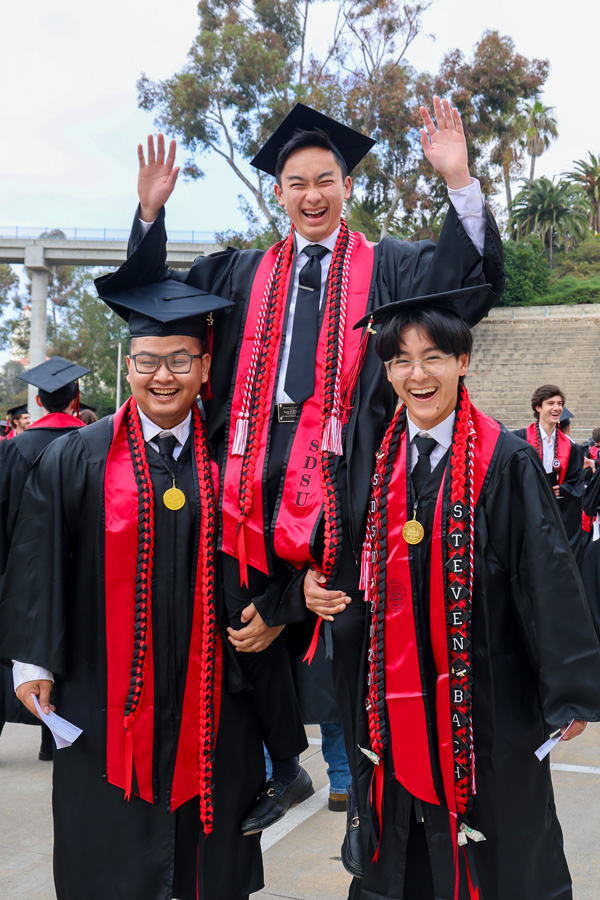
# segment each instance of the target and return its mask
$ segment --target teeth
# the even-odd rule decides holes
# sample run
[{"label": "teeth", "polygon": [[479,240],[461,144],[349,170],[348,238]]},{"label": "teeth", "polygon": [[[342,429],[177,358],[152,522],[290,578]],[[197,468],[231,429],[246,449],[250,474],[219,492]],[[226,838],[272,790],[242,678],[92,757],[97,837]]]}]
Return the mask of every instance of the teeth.
[{"label": "teeth", "polygon": [[325,213],[326,209],[324,208],[319,210],[314,211],[310,211],[304,210],[304,215],[308,216],[309,217],[314,217],[319,216]]},{"label": "teeth", "polygon": [[423,395],[432,393],[436,390],[438,389],[434,388],[427,388],[425,389],[411,389],[410,393],[414,395]]},{"label": "teeth", "polygon": [[174,395],[177,391],[173,389],[163,389],[163,390],[154,388],[156,389],[151,389],[154,394],[165,396]]}]

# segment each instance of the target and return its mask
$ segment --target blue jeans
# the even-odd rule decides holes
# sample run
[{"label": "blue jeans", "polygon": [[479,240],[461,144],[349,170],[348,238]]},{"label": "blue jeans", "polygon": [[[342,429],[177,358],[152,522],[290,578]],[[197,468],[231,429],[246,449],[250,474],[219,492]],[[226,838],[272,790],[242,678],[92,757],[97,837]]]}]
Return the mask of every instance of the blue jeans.
[{"label": "blue jeans", "polygon": [[327,771],[330,783],[330,793],[346,794],[351,792],[351,776],[346,753],[342,727],[340,723],[320,725],[322,740],[322,750],[323,756],[328,766]]}]

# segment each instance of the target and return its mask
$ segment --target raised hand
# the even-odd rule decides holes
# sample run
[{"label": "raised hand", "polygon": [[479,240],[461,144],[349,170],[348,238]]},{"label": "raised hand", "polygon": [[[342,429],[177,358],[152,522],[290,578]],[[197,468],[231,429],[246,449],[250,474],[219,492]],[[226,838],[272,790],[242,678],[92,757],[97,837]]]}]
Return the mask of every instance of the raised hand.
[{"label": "raised hand", "polygon": [[470,185],[470,179],[466,141],[460,115],[456,108],[451,108],[448,100],[440,101],[440,97],[434,96],[433,103],[436,122],[433,121],[426,107],[421,106],[420,111],[423,121],[424,127],[420,129],[421,143],[425,156],[432,165],[445,179],[449,187],[457,189]]},{"label": "raised hand", "polygon": [[153,222],[173,191],[180,168],[174,166],[176,150],[176,140],[171,140],[168,154],[165,160],[165,141],[164,136],[161,132],[157,137],[157,150],[155,155],[154,140],[152,135],[148,135],[148,161],[146,162],[142,143],[138,145],[139,172],[138,179],[138,193],[141,209],[141,219],[146,222]]}]

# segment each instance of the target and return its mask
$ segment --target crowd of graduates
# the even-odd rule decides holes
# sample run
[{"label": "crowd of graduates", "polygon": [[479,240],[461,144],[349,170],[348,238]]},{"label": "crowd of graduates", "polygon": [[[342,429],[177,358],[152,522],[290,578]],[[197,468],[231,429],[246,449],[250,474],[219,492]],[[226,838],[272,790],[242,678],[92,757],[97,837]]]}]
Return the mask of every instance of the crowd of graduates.
[{"label": "crowd of graduates", "polygon": [[96,281],[99,297],[129,325],[128,379],[132,394],[116,413],[84,426],[78,383],[88,370],[55,356],[21,376],[35,387],[43,416],[31,424],[26,408],[11,409],[0,448],[0,659],[7,665],[1,719],[51,724],[54,711],[82,730],[70,746],[57,750],[43,731],[40,759],[53,758],[54,881],[58,900],[246,900],[263,886],[260,835],[315,791],[298,757],[307,746],[305,722],[319,722],[331,775],[330,807],[348,813],[341,859],[351,878],[348,900],[568,900],[572,890],[544,747],[550,734],[569,741],[600,718],[600,475],[596,473],[600,428],[585,451],[569,439],[565,396],[557,385],[543,385],[532,395],[532,425],[515,434],[474,406],[465,387],[474,327],[494,306],[504,289],[501,239],[478,183],[469,173],[465,136],[457,109],[435,97],[434,117],[422,106],[422,151],[448,187],[449,210],[438,242],[371,241],[349,229],[341,214],[352,190],[350,174],[375,141],[298,103],[251,162],[274,181],[275,198],[290,217],[290,235],[267,251],[226,248],[179,272],[168,267],[165,207],[177,180],[174,142],[139,146],[138,202],[125,264]]}]

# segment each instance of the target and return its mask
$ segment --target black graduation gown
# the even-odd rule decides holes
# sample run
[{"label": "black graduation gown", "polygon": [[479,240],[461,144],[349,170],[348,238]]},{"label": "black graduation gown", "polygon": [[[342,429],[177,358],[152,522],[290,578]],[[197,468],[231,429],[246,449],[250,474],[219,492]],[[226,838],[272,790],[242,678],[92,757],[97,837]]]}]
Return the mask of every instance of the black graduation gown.
[{"label": "black graduation gown", "polygon": [[[69,427],[36,426],[0,444],[0,586],[4,575],[8,553],[26,480],[34,461],[50,442],[80,427],[76,425]],[[2,666],[0,670],[0,733],[5,721],[23,724],[41,725],[38,721],[15,696],[12,674],[10,670]]]},{"label": "black graduation gown", "polygon": [[[581,568],[585,547],[584,534],[582,528],[582,499],[585,487],[583,475],[583,457],[581,448],[570,439],[571,443],[571,449],[565,478],[561,486],[561,496],[557,501],[563,524],[578,566]],[[527,440],[526,429],[520,429],[513,432],[519,438]],[[546,475],[550,484],[554,484],[554,474],[550,473]]]},{"label": "black graduation gown", "polygon": [[119,897],[135,900],[238,900],[263,887],[259,837],[242,837],[239,827],[265,776],[262,748],[243,694],[222,693],[221,715],[215,757],[214,830],[206,840],[200,832],[198,800],[191,800],[170,815],[168,804],[190,633],[199,499],[188,439],[176,464],[177,483],[189,499],[181,511],[168,511],[160,498],[172,482],[165,464],[151,448],[146,449],[155,495],[155,559],[153,571],[153,638],[155,650],[156,716],[154,771],[156,804],[150,804],[134,796],[126,803],[123,790],[106,782],[106,661],[105,646],[103,482],[113,419],[105,419],[51,445],[33,468],[23,496],[0,601],[0,656],[36,663],[54,671],[56,711],[84,730],[73,746],[55,753],[53,792],[55,882],[58,900],[102,900]]},{"label": "black graduation gown", "polygon": [[[600,636],[600,540],[592,541],[591,536],[585,548],[581,570],[582,578],[597,632]],[[583,511],[590,516],[595,516],[600,508],[600,467],[593,475],[584,494],[583,503]]]},{"label": "black graduation gown", "polygon": [[[484,900],[567,900],[572,897],[571,882],[563,852],[562,834],[556,815],[548,758],[540,763],[534,753],[550,733],[573,718],[597,722],[600,718],[600,651],[581,581],[544,473],[534,450],[503,430],[475,512],[475,570],[472,607],[473,725],[477,792],[469,818],[470,826],[486,835],[487,841],[467,845],[469,865]],[[389,746],[386,752],[381,849],[378,863],[372,863],[373,845],[367,850],[365,878],[355,884],[352,896],[361,900],[404,900],[405,852],[413,799],[394,777]],[[454,900],[453,848],[447,807],[417,803],[417,819],[423,814],[436,900]],[[425,541],[413,551],[419,605],[416,617],[426,685],[436,683],[427,630],[429,552]],[[437,466],[419,498],[419,519],[430,534],[442,470]],[[373,766],[365,758],[359,782],[363,837],[369,834],[366,797]],[[359,725],[361,746],[369,747],[364,715]],[[433,729],[433,699],[426,698],[427,717]],[[464,878],[461,900],[468,897]],[[430,900],[425,892],[413,896]]]},{"label": "black graduation gown", "polygon": [[[385,422],[391,418],[397,400],[370,340],[354,396],[353,408],[344,435],[344,454],[337,463],[336,480],[340,501],[341,533],[340,561],[331,588],[347,591],[353,602],[332,624],[334,677],[350,765],[357,746],[351,729],[357,701],[356,680],[364,634],[364,605],[358,589],[360,555],[366,522],[370,478]],[[211,383],[215,398],[208,406],[209,437],[222,452],[236,373],[236,362],[254,277],[264,252],[257,250],[240,251],[231,248],[196,260],[189,271],[173,271],[166,266],[166,234],[163,210],[144,237],[139,225],[139,209],[134,218],[127,260],[117,272],[97,279],[98,290],[112,292],[171,277],[232,300],[237,304],[215,329],[214,354]],[[501,240],[493,216],[487,210],[484,254],[480,255],[461,225],[451,204],[439,241],[404,242],[386,238],[376,245],[372,278],[367,309],[376,308],[391,301],[456,288],[466,284],[491,283],[494,293],[501,294],[504,289]],[[273,580],[265,579],[264,594],[254,590],[250,596],[268,626],[307,621],[302,639],[306,647],[315,622],[307,613],[301,586],[305,573],[301,573],[290,590],[285,590],[293,575],[280,565]],[[286,445],[278,441],[278,459],[269,458],[269,478],[278,470],[283,473]],[[270,535],[266,535],[268,552],[271,544]]]}]

